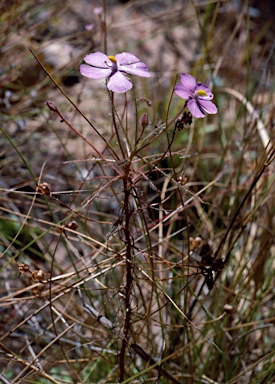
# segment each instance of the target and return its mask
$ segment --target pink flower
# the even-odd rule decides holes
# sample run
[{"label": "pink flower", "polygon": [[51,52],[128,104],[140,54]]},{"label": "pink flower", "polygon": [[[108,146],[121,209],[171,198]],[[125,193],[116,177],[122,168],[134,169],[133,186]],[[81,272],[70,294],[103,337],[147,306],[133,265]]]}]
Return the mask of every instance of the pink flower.
[{"label": "pink flower", "polygon": [[83,60],[89,65],[84,64],[80,65],[80,71],[82,75],[94,79],[99,79],[108,78],[107,88],[114,92],[123,93],[132,88],[133,84],[125,77],[124,73],[131,74],[143,77],[149,77],[151,76],[146,65],[140,61],[137,57],[130,53],[124,52],[111,57],[99,52],[88,54]]},{"label": "pink flower", "polygon": [[93,23],[85,25],[85,30],[88,31],[92,31],[95,27],[95,25],[96,24]]},{"label": "pink flower", "polygon": [[176,84],[174,91],[176,94],[187,101],[187,105],[192,115],[197,118],[201,118],[205,117],[205,114],[217,114],[217,108],[213,102],[209,101],[213,99],[213,95],[210,90],[208,86],[200,82],[196,83],[196,79],[192,76],[188,74],[180,74],[180,83]]},{"label": "pink flower", "polygon": [[93,11],[94,14],[96,15],[100,15],[103,11],[103,7],[98,6],[100,7],[95,7]]}]

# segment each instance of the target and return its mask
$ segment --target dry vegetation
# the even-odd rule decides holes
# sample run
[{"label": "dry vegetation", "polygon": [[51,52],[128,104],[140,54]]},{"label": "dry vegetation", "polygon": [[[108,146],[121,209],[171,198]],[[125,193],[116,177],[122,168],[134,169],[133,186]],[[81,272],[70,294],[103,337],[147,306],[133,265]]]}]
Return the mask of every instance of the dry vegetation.
[{"label": "dry vegetation", "polygon": [[[275,35],[272,2],[262,1],[258,9],[252,1],[234,1],[133,0],[123,4],[117,1],[55,1],[13,0],[0,3],[0,189],[0,383],[228,383],[275,383],[274,283],[275,271],[274,233],[275,221],[274,157],[275,153],[274,117],[274,47]],[[87,53],[106,50],[109,55],[124,51],[132,52],[147,64],[152,75],[151,79],[133,78],[135,90],[122,95],[109,95],[103,82],[80,77],[79,66]],[[193,123],[180,131],[175,128],[175,121],[184,103],[172,93],[178,73],[191,72],[198,80],[211,85],[219,112],[204,119],[193,119]],[[148,126],[141,118],[147,112],[151,121]]]}]

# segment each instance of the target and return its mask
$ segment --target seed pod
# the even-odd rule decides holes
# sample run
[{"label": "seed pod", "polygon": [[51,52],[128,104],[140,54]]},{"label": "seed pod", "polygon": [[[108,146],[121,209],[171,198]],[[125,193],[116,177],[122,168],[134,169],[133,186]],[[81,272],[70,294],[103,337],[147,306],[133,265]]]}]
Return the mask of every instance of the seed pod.
[{"label": "seed pod", "polygon": [[186,124],[191,125],[192,123],[192,116],[190,112],[185,111],[184,113],[177,118],[176,122],[175,127],[178,131],[182,131],[185,127]]},{"label": "seed pod", "polygon": [[188,179],[184,174],[182,175],[177,178],[177,182],[181,185],[182,185],[182,186],[186,184],[188,180]]},{"label": "seed pod", "polygon": [[34,270],[32,274],[32,280],[38,282],[39,282],[45,278],[45,274],[41,269],[39,270]]},{"label": "seed pod", "polygon": [[234,309],[234,307],[228,304],[225,304],[224,307],[224,311],[228,314],[232,313]]},{"label": "seed pod", "polygon": [[44,182],[39,184],[38,183],[37,189],[37,193],[41,194],[42,195],[50,196],[51,194],[51,189],[49,184]]},{"label": "seed pod", "polygon": [[66,226],[68,228],[72,230],[76,230],[78,228],[78,224],[74,221],[70,221]]},{"label": "seed pod", "polygon": [[191,247],[194,248],[200,246],[202,243],[202,238],[200,237],[196,237],[195,239],[192,237],[189,238],[189,239]]},{"label": "seed pod", "polygon": [[44,290],[45,286],[44,284],[38,284],[37,286],[32,288],[32,291],[33,295],[38,296],[40,296],[41,292]]},{"label": "seed pod", "polygon": [[30,272],[29,267],[29,265],[25,263],[21,263],[23,264],[18,265],[19,271],[19,275],[24,274],[28,272]]}]

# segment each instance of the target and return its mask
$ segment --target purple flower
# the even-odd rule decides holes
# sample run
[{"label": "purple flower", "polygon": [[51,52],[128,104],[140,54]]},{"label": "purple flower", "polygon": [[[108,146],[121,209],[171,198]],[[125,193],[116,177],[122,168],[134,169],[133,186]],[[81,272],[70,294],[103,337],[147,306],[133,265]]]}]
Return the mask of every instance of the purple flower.
[{"label": "purple flower", "polygon": [[98,79],[109,78],[107,88],[114,92],[123,93],[131,89],[133,85],[124,75],[124,73],[136,75],[143,77],[149,77],[151,76],[146,65],[140,61],[137,57],[130,53],[124,52],[111,57],[99,52],[88,54],[83,60],[90,65],[82,64],[80,67],[80,71],[82,75],[93,79]]},{"label": "purple flower", "polygon": [[192,76],[188,74],[180,74],[180,83],[176,84],[174,91],[176,94],[187,101],[187,105],[192,115],[197,118],[204,118],[206,113],[211,114],[217,114],[217,107],[209,100],[213,100],[213,95],[210,90],[208,86],[200,82],[196,83],[196,79]]}]

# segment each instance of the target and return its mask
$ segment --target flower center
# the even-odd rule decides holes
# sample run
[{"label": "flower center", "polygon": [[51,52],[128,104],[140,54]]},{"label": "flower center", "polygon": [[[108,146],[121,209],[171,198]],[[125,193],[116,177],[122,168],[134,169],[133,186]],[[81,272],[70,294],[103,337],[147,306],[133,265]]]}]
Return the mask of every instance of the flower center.
[{"label": "flower center", "polygon": [[208,96],[207,92],[203,90],[199,89],[201,90],[197,90],[196,93],[196,95],[201,96],[203,97]]},{"label": "flower center", "polygon": [[113,63],[117,63],[117,59],[113,56],[108,56],[108,57]]},{"label": "flower center", "polygon": [[[117,60],[114,56],[108,56],[109,60],[112,62],[112,66],[110,68],[112,71],[112,75],[118,71],[118,67]],[[107,63],[106,64],[109,66]]]}]

